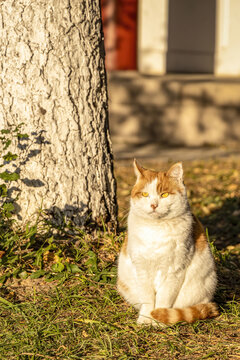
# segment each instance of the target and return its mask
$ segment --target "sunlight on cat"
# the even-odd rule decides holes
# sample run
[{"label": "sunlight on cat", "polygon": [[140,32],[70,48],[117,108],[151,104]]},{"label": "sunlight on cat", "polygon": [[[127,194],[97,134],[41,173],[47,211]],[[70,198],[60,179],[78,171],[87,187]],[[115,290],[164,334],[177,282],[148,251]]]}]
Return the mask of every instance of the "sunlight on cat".
[{"label": "sunlight on cat", "polygon": [[207,240],[204,229],[200,222],[192,213],[188,202],[186,188],[183,182],[183,168],[180,162],[175,164],[166,172],[158,172],[143,168],[134,159],[134,169],[137,179],[131,193],[130,210],[128,217],[128,233],[119,256],[118,267],[118,292],[139,311],[138,324],[174,324],[180,321],[191,323],[199,319],[204,319],[218,316],[218,310],[216,304],[211,302],[216,288],[217,280],[215,265]]}]

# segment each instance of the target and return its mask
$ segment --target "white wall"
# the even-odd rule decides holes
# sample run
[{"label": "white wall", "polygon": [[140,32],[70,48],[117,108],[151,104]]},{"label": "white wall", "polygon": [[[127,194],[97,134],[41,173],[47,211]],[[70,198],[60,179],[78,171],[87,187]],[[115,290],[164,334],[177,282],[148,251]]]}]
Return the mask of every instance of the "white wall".
[{"label": "white wall", "polygon": [[164,74],[166,71],[166,59],[167,43],[168,21],[168,0],[139,0],[138,23],[138,68],[141,73],[152,74]]},{"label": "white wall", "polygon": [[215,74],[220,75],[240,75],[240,0],[217,0],[217,29],[216,44],[215,67]]}]

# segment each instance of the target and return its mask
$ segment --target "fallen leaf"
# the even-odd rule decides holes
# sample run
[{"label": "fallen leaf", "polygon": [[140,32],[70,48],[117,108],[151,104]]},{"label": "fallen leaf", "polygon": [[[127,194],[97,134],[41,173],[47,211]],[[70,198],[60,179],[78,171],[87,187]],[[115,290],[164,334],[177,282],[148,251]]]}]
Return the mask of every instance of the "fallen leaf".
[{"label": "fallen leaf", "polygon": [[238,187],[238,185],[236,184],[231,184],[227,186],[227,190],[231,191],[235,191]]},{"label": "fallen leaf", "polygon": [[210,214],[210,210],[205,206],[202,206],[202,211],[203,211],[205,215],[209,215]]}]

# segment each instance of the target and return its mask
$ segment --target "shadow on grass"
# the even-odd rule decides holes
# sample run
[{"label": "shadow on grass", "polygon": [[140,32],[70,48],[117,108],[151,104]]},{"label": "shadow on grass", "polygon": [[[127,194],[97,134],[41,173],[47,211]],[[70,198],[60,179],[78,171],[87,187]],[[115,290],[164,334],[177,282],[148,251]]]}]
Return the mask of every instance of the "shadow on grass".
[{"label": "shadow on grass", "polygon": [[210,235],[210,239],[214,240],[214,244],[218,250],[222,250],[228,246],[234,246],[240,243],[240,197],[233,197],[225,200],[221,208],[213,212],[209,215],[202,218],[201,219],[204,225],[208,230]]},{"label": "shadow on grass", "polygon": [[240,278],[239,274],[240,262],[240,258],[239,254],[229,253],[225,259],[219,259],[217,262],[218,284],[216,293],[215,298],[217,302],[224,308],[228,308],[228,302],[236,301],[239,302],[240,296]]},{"label": "shadow on grass", "polygon": [[221,208],[215,211],[208,216],[201,219],[204,225],[208,229],[210,236],[210,240],[215,242],[214,244],[218,250],[216,257],[218,273],[218,286],[215,299],[223,308],[227,309],[228,305],[227,302],[236,300],[237,302],[240,297],[240,228],[240,223],[239,219],[240,215],[240,197],[233,197],[225,200]]}]

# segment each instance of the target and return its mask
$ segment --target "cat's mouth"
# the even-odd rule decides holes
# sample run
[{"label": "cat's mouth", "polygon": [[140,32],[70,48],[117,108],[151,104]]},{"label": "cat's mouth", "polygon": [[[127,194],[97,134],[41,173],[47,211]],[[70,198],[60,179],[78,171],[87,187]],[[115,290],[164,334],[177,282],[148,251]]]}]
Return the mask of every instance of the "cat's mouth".
[{"label": "cat's mouth", "polygon": [[151,216],[161,218],[168,216],[170,212],[170,210],[168,210],[164,213],[159,212],[154,209],[155,210],[150,211],[148,214]]},{"label": "cat's mouth", "polygon": [[153,210],[148,213],[149,215],[161,217],[163,214],[160,213],[155,210]]}]

